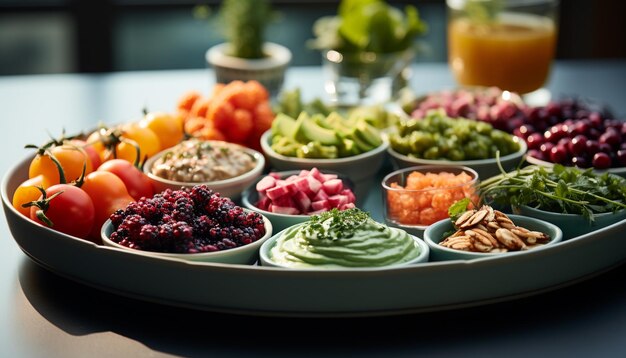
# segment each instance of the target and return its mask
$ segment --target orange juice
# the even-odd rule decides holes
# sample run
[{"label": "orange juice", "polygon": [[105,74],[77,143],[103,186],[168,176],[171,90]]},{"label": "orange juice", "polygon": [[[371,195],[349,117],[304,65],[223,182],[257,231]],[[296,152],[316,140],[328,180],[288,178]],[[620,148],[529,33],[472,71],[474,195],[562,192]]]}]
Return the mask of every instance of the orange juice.
[{"label": "orange juice", "polygon": [[450,66],[458,82],[463,85],[496,86],[502,89],[522,93],[527,93],[539,89],[546,81],[554,55],[556,42],[556,32],[553,20],[545,17],[507,13],[503,13],[496,22],[488,23],[482,23],[474,22],[467,18],[455,18],[450,20],[448,27],[448,46]]}]

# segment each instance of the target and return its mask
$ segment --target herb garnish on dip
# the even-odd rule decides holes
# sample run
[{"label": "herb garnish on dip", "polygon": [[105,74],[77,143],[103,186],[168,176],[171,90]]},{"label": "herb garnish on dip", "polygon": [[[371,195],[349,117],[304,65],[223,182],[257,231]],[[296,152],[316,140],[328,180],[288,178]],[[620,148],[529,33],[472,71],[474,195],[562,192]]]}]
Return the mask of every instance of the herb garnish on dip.
[{"label": "herb garnish on dip", "polygon": [[308,222],[285,229],[270,251],[270,258],[279,265],[297,268],[307,268],[376,267],[400,264],[416,258],[420,253],[419,247],[412,236],[402,230],[388,227],[373,220],[366,212],[355,208],[342,211],[335,209],[312,217]]}]

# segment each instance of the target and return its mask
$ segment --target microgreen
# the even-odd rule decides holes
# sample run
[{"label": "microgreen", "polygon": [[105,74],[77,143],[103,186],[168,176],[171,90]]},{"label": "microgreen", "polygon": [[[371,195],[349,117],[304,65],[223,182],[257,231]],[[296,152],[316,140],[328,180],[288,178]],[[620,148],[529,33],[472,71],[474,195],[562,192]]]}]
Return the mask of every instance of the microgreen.
[{"label": "microgreen", "polygon": [[560,213],[582,215],[592,223],[594,214],[613,212],[626,208],[626,179],[609,173],[597,174],[590,169],[582,170],[557,164],[552,167],[528,166],[509,173],[503,173],[483,181],[479,186],[482,199],[486,202],[494,202],[502,205],[527,206],[542,210]]}]

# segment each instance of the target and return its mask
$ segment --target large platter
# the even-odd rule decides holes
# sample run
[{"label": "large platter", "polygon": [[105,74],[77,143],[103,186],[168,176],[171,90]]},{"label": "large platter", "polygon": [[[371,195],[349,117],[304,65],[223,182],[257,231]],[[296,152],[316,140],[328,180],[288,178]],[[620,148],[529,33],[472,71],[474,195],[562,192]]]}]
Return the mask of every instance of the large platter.
[{"label": "large platter", "polygon": [[383,315],[440,310],[512,299],[560,287],[601,272],[626,260],[626,241],[619,238],[626,228],[626,220],[542,250],[469,261],[434,262],[392,269],[370,269],[354,271],[303,271],[255,266],[199,263],[137,255],[74,238],[34,224],[19,214],[11,205],[10,199],[16,187],[26,179],[30,158],[26,158],[5,174],[2,184],[2,201],[9,228],[15,240],[25,254],[44,267],[60,275],[100,289],[149,301],[204,310],[266,315],[309,316],[348,316]]}]

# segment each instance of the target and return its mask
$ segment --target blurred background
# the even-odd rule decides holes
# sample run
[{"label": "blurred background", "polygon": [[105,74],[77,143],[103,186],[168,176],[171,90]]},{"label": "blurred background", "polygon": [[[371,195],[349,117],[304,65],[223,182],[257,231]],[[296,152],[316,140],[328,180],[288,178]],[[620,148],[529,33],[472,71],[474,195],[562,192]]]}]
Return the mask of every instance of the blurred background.
[{"label": "blurred background", "polygon": [[[223,41],[213,17],[203,18],[198,16],[197,6],[206,6],[215,11],[220,1],[146,0],[0,0],[0,75],[64,73],[84,73],[145,70],[206,68],[205,52],[209,47]],[[626,2],[619,0],[563,0],[561,6],[557,59],[626,58]],[[335,14],[339,0],[323,0],[307,1],[289,0],[271,2],[282,16],[269,29],[266,39],[288,46],[294,54],[292,65],[320,65],[320,52],[306,48],[306,41],[312,37],[312,23],[321,16]],[[417,5],[421,17],[429,24],[429,32],[423,39],[429,48],[416,60],[426,62],[443,62],[447,61],[445,16],[445,0],[409,1],[388,1],[399,6],[409,3]]]}]

